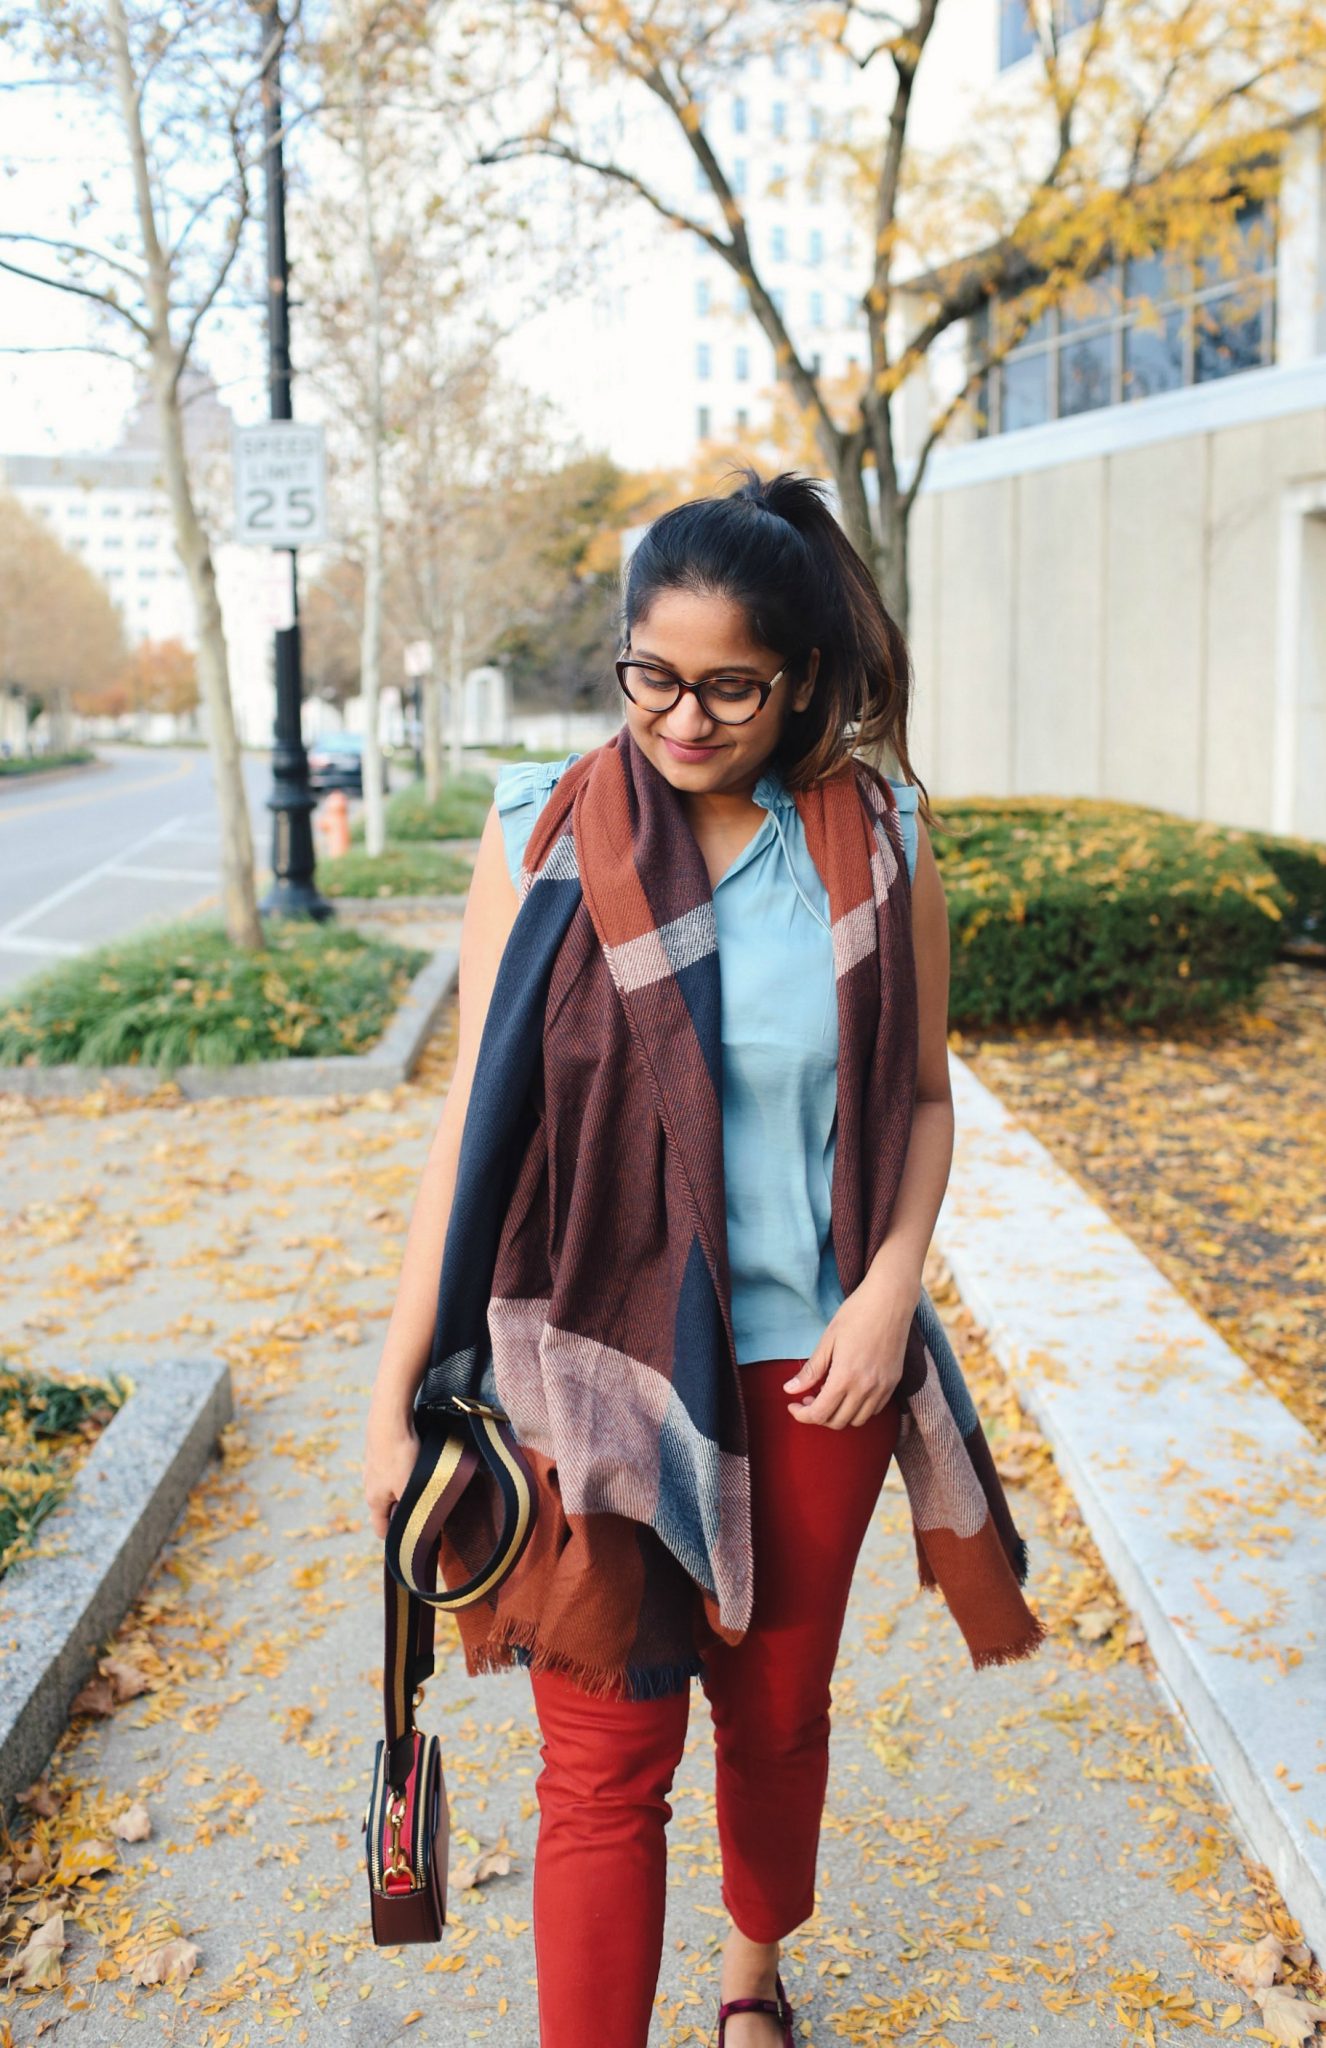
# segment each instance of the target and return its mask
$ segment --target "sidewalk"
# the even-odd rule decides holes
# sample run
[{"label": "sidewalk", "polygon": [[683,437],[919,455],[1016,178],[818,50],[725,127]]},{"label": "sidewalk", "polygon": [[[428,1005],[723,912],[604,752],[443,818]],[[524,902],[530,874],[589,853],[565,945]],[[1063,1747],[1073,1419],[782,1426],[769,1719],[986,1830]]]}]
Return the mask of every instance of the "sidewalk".
[{"label": "sidewalk", "polygon": [[[453,1868],[495,1844],[510,1850],[511,1871],[454,1900],[442,1943],[379,1952],[370,1939],[360,1823],[380,1717],[381,1557],[360,1492],[361,1430],[414,1192],[445,1084],[449,1025],[410,1086],[348,1105],[308,1101],[113,1108],[4,1106],[7,1339],[20,1363],[150,1372],[154,1360],[211,1350],[232,1364],[239,1440],[210,1472],[114,1646],[151,1684],[104,1719],[77,1722],[50,1774],[65,1803],[49,1840],[66,1858],[134,1799],[148,1806],[151,1839],[118,1845],[114,1871],[77,1884],[60,1989],[0,1996],[0,2041],[29,2042],[56,2020],[62,2047],[106,2048],[162,2026],[199,2048],[269,2042],[499,2041],[536,2042],[530,1901],[538,1748],[524,1673],[469,1680],[446,1619],[420,1720],[442,1736],[453,1814]],[[1079,2044],[1084,2040],[1257,2039],[1258,2010],[1200,1962],[1191,1940],[1248,1941],[1276,1925],[1274,1892],[1244,1866],[1222,1805],[1153,1684],[1146,1649],[1091,1639],[1111,1618],[1102,1568],[1062,1491],[1044,1480],[1009,1492],[1031,1552],[1030,1595],[1055,1632],[1033,1663],[975,1674],[942,1601],[918,1591],[905,1497],[892,1474],[860,1567],[835,1687],[835,1729],[817,1916],[785,1943],[784,1975],[805,2043]],[[674,1789],[668,1926],[655,2041],[711,2042],[722,1936],[707,1708],[694,1687],[690,1746]],[[1045,1473],[1044,1449],[1014,1406],[962,1310],[953,1316],[987,1421],[1020,1420],[1015,1452],[1029,1474]],[[198,1949],[175,2015],[131,1977],[138,1951],[177,1934]],[[937,1261],[935,1298],[951,1313]]]}]

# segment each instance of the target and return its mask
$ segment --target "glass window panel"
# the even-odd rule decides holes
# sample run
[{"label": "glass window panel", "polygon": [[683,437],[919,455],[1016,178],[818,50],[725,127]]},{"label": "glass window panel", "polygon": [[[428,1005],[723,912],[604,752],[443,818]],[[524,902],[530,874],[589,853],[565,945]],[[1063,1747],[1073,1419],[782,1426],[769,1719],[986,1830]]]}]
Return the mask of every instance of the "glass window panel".
[{"label": "glass window panel", "polygon": [[1159,303],[1182,295],[1188,285],[1188,266],[1185,258],[1176,251],[1129,259],[1125,268],[1125,285],[1127,298],[1131,301],[1148,301]]},{"label": "glass window panel", "polygon": [[1058,351],[1058,411],[1060,416],[1072,415],[1111,404],[1114,400],[1114,330],[1106,329],[1065,342]]},{"label": "glass window panel", "polygon": [[1016,333],[1015,347],[1032,346],[1045,342],[1051,336],[1051,312],[1047,307],[1023,330],[1022,322],[1025,317],[1025,308],[1017,297],[998,303],[996,318],[996,331],[1002,343]]},{"label": "glass window panel", "polygon": [[1060,306],[1060,333],[1066,333],[1097,324],[1113,317],[1120,307],[1120,277],[1118,264],[1110,264],[1069,289]]},{"label": "glass window panel", "polygon": [[1227,220],[1221,227],[1218,246],[1204,252],[1198,262],[1197,287],[1225,282],[1245,272],[1262,271],[1270,267],[1273,256],[1273,243],[1265,207],[1260,200],[1244,203],[1231,221]]},{"label": "glass window panel", "polygon": [[702,440],[708,437],[710,429],[710,409],[706,406],[700,406],[697,410],[697,437]]},{"label": "glass window panel", "polygon": [[1044,422],[1049,419],[1049,353],[1043,350],[1006,360],[1001,369],[1001,392],[1000,431],[1010,431]]},{"label": "glass window panel", "polygon": [[1264,312],[1260,306],[1249,313],[1249,293],[1236,287],[1234,291],[1199,303],[1194,307],[1193,382],[1207,381],[1242,370],[1258,367],[1263,361]]},{"label": "glass window panel", "polygon": [[1037,48],[1036,38],[1023,0],[1000,0],[999,35],[999,68],[1003,69],[1029,55]]},{"label": "glass window panel", "polygon": [[1184,381],[1183,350],[1184,313],[1175,308],[1169,312],[1155,331],[1131,323],[1124,331],[1123,394],[1125,399],[1142,398],[1162,391],[1180,388]]}]

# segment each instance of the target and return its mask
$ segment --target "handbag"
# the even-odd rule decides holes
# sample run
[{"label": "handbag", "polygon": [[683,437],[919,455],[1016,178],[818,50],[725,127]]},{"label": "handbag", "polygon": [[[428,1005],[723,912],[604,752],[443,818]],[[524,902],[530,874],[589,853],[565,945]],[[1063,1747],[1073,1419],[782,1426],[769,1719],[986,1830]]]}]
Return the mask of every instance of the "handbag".
[{"label": "handbag", "polygon": [[[534,1527],[538,1494],[507,1417],[489,1402],[450,1393],[429,1398],[426,1379],[413,1411],[420,1447],[414,1470],[389,1519],[384,1558],[385,1636],[383,1679],[385,1733],[375,1747],[370,1794],[363,1821],[373,1943],[380,1946],[439,1939],[446,1922],[449,1813],[439,1740],[414,1724],[424,1682],[434,1671],[434,1612],[456,1610],[484,1597],[516,1567]],[[489,1558],[463,1585],[438,1591],[437,1570],[442,1529],[470,1485],[491,1482],[497,1490],[499,1535]]]}]

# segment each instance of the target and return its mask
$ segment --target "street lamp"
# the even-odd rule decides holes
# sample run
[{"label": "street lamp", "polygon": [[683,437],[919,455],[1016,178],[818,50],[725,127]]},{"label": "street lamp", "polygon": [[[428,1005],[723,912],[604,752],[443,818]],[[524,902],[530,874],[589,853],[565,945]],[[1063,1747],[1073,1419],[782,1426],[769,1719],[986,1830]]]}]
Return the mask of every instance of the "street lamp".
[{"label": "street lamp", "polygon": [[[324,920],[334,916],[334,905],[317,892],[311,816],[317,801],[309,786],[307,757],[301,734],[302,688],[297,553],[293,546],[288,550],[290,563],[291,625],[275,630],[275,714],[272,751],[273,787],[267,804],[273,815],[272,886],[259,908],[265,913]],[[270,416],[273,421],[293,420],[288,300],[289,273],[286,244],[279,55],[284,29],[277,0],[263,0],[260,10],[262,34],[261,84],[265,167]]]}]

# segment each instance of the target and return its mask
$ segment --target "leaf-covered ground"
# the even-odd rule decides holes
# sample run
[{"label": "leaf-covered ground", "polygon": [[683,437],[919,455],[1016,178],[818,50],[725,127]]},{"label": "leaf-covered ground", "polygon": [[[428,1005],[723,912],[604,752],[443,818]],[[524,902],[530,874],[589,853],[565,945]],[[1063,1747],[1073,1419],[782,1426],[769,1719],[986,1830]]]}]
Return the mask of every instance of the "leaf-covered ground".
[{"label": "leaf-covered ground", "polygon": [[[209,1350],[230,1361],[238,1411],[159,1563],[114,1639],[11,1840],[0,1839],[0,2048],[47,2037],[89,2048],[162,2037],[208,2048],[275,2042],[537,2040],[530,1900],[539,1744],[523,1672],[471,1681],[445,1621],[421,1719],[442,1737],[453,1817],[452,1919],[440,1944],[378,1951],[369,1933],[360,1823],[380,1720],[381,1558],[360,1493],[364,1406],[391,1303],[408,1214],[454,1052],[450,1019],[411,1086],[356,1102],[183,1103],[173,1099],[4,1108],[4,1287],[14,1362],[149,1372],[154,1359]],[[1269,1876],[1243,1860],[1222,1802],[1154,1685],[1149,1660],[1040,1438],[934,1257],[927,1278],[961,1352],[1033,1558],[1028,1592],[1053,1632],[1036,1661],[976,1674],[941,1600],[918,1589],[905,1497],[892,1474],[862,1557],[834,1689],[832,1766],[816,1915],[786,1942],[784,1972],[803,2042],[1071,2048],[1083,2041],[1298,2040],[1314,1978]],[[654,2038],[661,2045],[712,2042],[722,1936],[708,1714],[696,1687],[688,1746],[674,1789],[667,1935]]]},{"label": "leaf-covered ground", "polygon": [[1125,1032],[1060,1025],[952,1035],[953,1047],[1274,1390],[1318,1441],[1326,1444],[1326,972],[1283,960],[1274,966],[1257,1006],[1181,1034],[1150,1029]]}]

